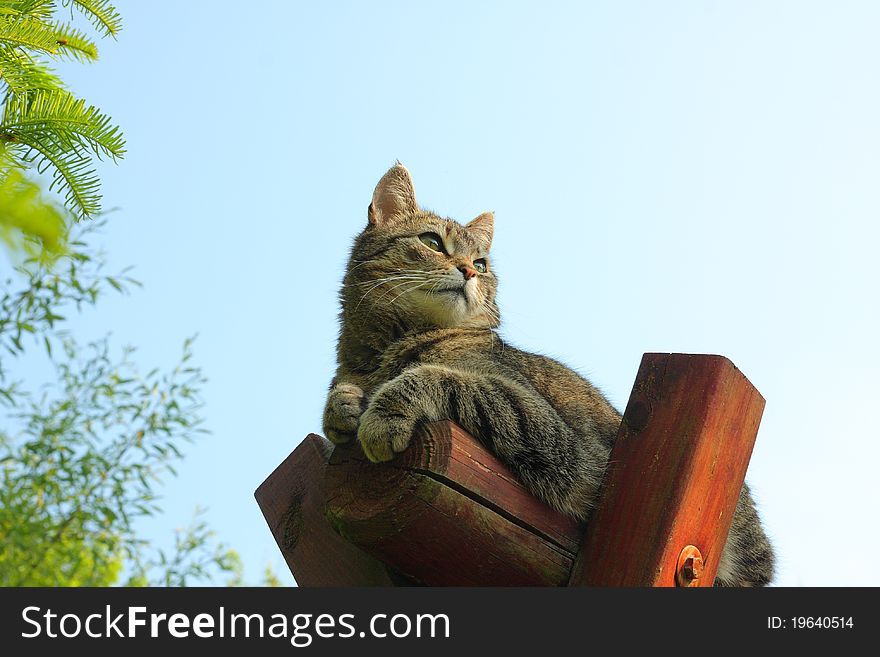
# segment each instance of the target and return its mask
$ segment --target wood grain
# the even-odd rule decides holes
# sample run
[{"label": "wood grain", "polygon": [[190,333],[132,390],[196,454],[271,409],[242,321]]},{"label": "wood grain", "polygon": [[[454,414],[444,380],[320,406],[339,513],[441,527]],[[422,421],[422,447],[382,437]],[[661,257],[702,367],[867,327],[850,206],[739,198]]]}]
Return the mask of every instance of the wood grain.
[{"label": "wood grain", "polygon": [[534,499],[496,457],[453,422],[434,422],[418,431],[409,448],[389,463],[374,464],[367,461],[356,445],[335,448],[323,482],[327,515],[332,525],[349,541],[419,584],[444,586],[561,585],[566,583],[582,533],[578,523]]},{"label": "wood grain", "polygon": [[389,574],[383,564],[367,555],[339,536],[326,521],[320,487],[333,444],[320,436],[311,433],[300,444],[256,490],[255,497],[278,545],[296,581],[299,586],[387,586],[395,583],[393,574]]},{"label": "wood grain", "polygon": [[712,586],[755,441],[765,402],[762,396],[729,359],[714,355],[644,354],[611,458],[600,503],[589,523],[569,584],[573,585],[630,586],[674,586],[679,553],[687,545],[697,546],[703,557],[703,573],[697,585]]},{"label": "wood grain", "polygon": [[732,362],[720,356],[645,353],[619,430],[599,504],[586,529],[532,497],[496,457],[457,425],[447,421],[427,424],[417,431],[409,448],[387,464],[368,463],[357,444],[334,447],[312,433],[256,491],[256,498],[298,584],[308,586],[384,585],[487,586],[517,585],[674,586],[681,550],[693,545],[703,559],[697,586],[712,585],[764,409],[764,399]]}]

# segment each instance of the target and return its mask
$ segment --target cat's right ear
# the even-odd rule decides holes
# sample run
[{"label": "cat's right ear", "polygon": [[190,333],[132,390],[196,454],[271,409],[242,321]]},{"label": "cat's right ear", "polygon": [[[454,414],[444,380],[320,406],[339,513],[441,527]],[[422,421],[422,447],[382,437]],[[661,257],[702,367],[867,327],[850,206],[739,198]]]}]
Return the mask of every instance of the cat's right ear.
[{"label": "cat's right ear", "polygon": [[374,191],[371,203],[368,210],[368,218],[370,225],[377,226],[383,225],[399,216],[416,212],[418,208],[411,176],[406,168],[398,162],[395,166],[389,169],[379,181]]}]

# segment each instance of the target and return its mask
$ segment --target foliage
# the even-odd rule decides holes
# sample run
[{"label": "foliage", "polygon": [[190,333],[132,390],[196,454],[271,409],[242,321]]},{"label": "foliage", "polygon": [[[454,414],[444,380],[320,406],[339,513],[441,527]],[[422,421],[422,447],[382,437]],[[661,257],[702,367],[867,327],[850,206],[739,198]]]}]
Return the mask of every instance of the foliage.
[{"label": "foliage", "polygon": [[[103,254],[89,248],[88,237],[101,223],[77,224],[78,219],[98,215],[101,197],[94,159],[116,160],[124,155],[124,140],[107,115],[70,93],[46,62],[68,58],[84,62],[97,59],[97,47],[83,31],[54,18],[60,7],[82,14],[101,37],[115,37],[121,28],[120,16],[108,0],[0,0],[0,92],[3,106],[0,118],[0,239],[20,261],[13,273],[0,283],[0,585],[37,586],[62,585],[180,585],[211,580],[224,573],[233,585],[242,584],[242,564],[235,553],[217,541],[198,512],[191,525],[177,531],[172,549],[162,551],[138,536],[138,521],[161,511],[157,489],[183,456],[181,448],[202,433],[199,392],[204,380],[200,369],[192,365],[191,339],[185,342],[180,360],[170,369],[156,368],[143,375],[133,360],[134,349],[113,350],[107,337],[82,345],[66,329],[68,314],[94,304],[111,289],[122,293],[139,284],[124,272],[107,276]],[[51,189],[64,195],[64,207],[46,198],[27,172],[52,173]],[[48,358],[47,384],[34,386],[31,365],[42,350]],[[27,360],[28,381],[15,380],[12,361]],[[264,583],[277,586],[277,577],[267,568]]]},{"label": "foliage", "polygon": [[5,175],[0,174],[0,241],[5,242],[10,251],[18,253],[24,252],[26,256],[49,258],[59,255],[64,252],[67,231],[64,212],[54,204],[43,199],[38,185],[26,179],[20,170],[7,170]]},{"label": "foliage", "polygon": [[52,173],[51,190],[58,190],[64,197],[65,206],[78,218],[94,216],[100,211],[100,185],[94,166],[96,158],[120,159],[126,151],[120,130],[106,114],[72,95],[48,65],[48,61],[70,59],[91,63],[99,57],[96,45],[83,31],[54,18],[60,7],[83,14],[101,37],[116,37],[121,27],[121,20],[112,3],[102,0],[0,0],[0,91],[3,95],[3,108],[0,120],[0,237],[15,250],[29,243],[23,237],[36,238],[44,253],[50,255],[63,252],[63,233],[59,210],[49,201],[43,201],[35,185],[24,177],[23,172]]},{"label": "foliage", "polygon": [[157,556],[138,562],[135,574],[129,578],[128,585],[146,585],[152,582],[164,586],[187,586],[191,581],[210,579],[218,570],[230,574],[230,578],[227,584],[234,586],[241,584],[243,579],[243,565],[237,553],[214,541],[214,534],[201,518],[204,510],[198,509],[190,525],[176,530],[173,551],[158,550]]},{"label": "foliage", "polygon": [[6,375],[2,351],[16,357],[26,351],[22,339],[28,335],[41,337],[48,354],[52,355],[52,346],[65,336],[57,324],[67,318],[60,314],[66,308],[79,310],[86,306],[94,305],[109,286],[120,292],[140,284],[127,275],[127,270],[113,276],[104,274],[104,254],[89,249],[85,240],[104,225],[102,220],[81,226],[69,245],[71,251],[57,262],[45,263],[36,255],[27,259],[2,284],[0,300],[0,386],[0,394],[12,404],[14,388],[5,383]]},{"label": "foliage", "polygon": [[[49,267],[32,258],[18,267],[17,277],[6,280],[0,290],[0,397],[6,410],[4,430],[0,430],[0,585],[106,585],[117,581],[124,569],[130,574],[127,584],[184,584],[193,579],[202,580],[226,572],[235,575],[239,566],[229,550],[216,542],[201,520],[179,534],[173,551],[152,556],[153,548],[136,534],[137,520],[160,512],[156,490],[165,475],[175,475],[175,465],[183,456],[181,448],[202,433],[199,390],[204,380],[200,369],[192,365],[191,339],[186,341],[179,362],[169,370],[154,369],[142,375],[133,361],[131,347],[114,354],[106,337],[82,347],[64,329],[68,312],[93,304],[112,288],[123,293],[137,283],[125,274],[106,275],[103,256],[89,249],[84,238],[97,226],[93,224],[79,230],[71,242],[71,251]],[[54,370],[50,383],[34,388],[13,380],[8,358],[33,357],[33,347],[45,351]]]}]

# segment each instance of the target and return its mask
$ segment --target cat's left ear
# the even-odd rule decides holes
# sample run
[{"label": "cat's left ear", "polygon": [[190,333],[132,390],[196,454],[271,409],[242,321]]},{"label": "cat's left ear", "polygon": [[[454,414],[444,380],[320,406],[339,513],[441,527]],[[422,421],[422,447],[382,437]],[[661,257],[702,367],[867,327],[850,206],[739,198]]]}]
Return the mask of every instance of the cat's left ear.
[{"label": "cat's left ear", "polygon": [[494,212],[486,212],[481,214],[464,226],[465,228],[473,234],[484,246],[487,251],[491,245],[494,229]]},{"label": "cat's left ear", "polygon": [[371,225],[378,226],[386,223],[397,217],[416,212],[418,211],[412,179],[407,169],[398,162],[389,169],[380,180],[374,191],[371,204],[368,209],[368,220]]}]

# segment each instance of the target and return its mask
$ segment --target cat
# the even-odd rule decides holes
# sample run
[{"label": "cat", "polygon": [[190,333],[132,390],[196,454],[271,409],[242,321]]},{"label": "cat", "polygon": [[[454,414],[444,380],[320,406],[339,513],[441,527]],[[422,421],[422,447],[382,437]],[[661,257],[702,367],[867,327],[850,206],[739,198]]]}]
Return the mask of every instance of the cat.
[{"label": "cat", "polygon": [[[355,239],[340,293],[341,311],[337,354],[338,368],[330,387],[323,418],[324,434],[337,445],[357,438],[367,457],[374,462],[388,461],[405,449],[420,422],[449,419],[455,421],[500,457],[530,492],[556,509],[585,522],[594,506],[622,417],[597,388],[580,375],[551,358],[522,351],[504,342],[495,331],[501,320],[495,300],[498,281],[490,260],[495,215],[485,212],[464,225],[419,208],[409,170],[397,162],[378,182],[368,209],[368,225]],[[716,585],[741,586],[767,585],[773,577],[774,553],[759,521],[748,487],[744,485],[716,577]]]}]

